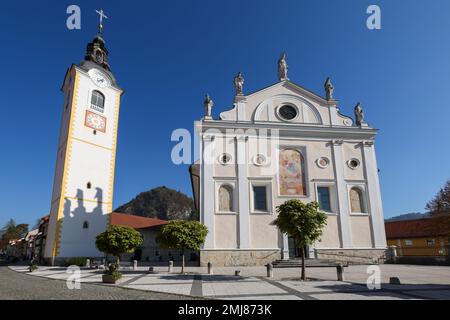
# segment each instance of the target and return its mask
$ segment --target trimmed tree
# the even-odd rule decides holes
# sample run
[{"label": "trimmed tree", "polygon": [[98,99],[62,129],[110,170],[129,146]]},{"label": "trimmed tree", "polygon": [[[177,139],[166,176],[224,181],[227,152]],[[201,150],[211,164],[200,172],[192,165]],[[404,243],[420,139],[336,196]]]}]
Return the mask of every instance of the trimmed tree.
[{"label": "trimmed tree", "polygon": [[133,228],[120,226],[114,226],[106,231],[100,234],[96,238],[96,246],[98,250],[108,255],[116,256],[117,267],[119,266],[120,260],[120,255],[127,253],[133,253],[135,249],[142,245],[143,241],[141,234]]},{"label": "trimmed tree", "polygon": [[203,244],[208,233],[208,229],[204,225],[197,221],[174,220],[162,227],[156,238],[157,243],[159,244],[161,248],[172,249],[177,249],[182,251],[182,268],[181,273],[184,273],[185,263],[185,250],[199,250]]},{"label": "trimmed tree", "polygon": [[301,279],[306,280],[305,260],[304,247],[312,244],[319,240],[322,234],[322,230],[326,224],[327,219],[327,215],[319,210],[319,205],[317,202],[313,202],[306,204],[299,200],[289,200],[277,207],[278,217],[272,223],[272,225],[276,225],[282,233],[286,234],[292,237],[301,250],[302,270]]}]

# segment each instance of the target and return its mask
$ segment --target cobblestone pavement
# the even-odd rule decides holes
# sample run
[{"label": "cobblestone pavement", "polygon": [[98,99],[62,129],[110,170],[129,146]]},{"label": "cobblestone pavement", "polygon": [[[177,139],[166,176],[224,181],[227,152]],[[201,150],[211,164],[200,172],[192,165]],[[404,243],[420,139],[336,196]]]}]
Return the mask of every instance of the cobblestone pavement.
[{"label": "cobblestone pavement", "polygon": [[130,290],[122,288],[91,284],[81,283],[81,290],[69,290],[66,285],[66,281],[59,281],[38,277],[16,272],[4,266],[0,266],[0,300],[167,300],[186,299],[186,297],[181,297],[176,295],[164,293],[157,293],[146,291]]},{"label": "cobblestone pavement", "polygon": [[[273,300],[277,299],[290,300],[390,300],[423,299],[450,299],[450,267],[390,265],[380,265],[379,269],[381,282],[381,290],[369,290],[366,285],[366,281],[371,274],[366,266],[351,266],[345,269],[345,281],[341,282],[336,281],[336,268],[308,268],[307,273],[313,281],[299,282],[299,268],[275,269],[273,278],[266,278],[266,271],[264,267],[214,268],[214,275],[208,275],[206,268],[194,267],[186,268],[187,274],[183,275],[179,274],[181,268],[175,268],[172,273],[168,273],[167,267],[154,267],[155,273],[147,274],[148,267],[140,267],[136,270],[127,269],[123,270],[123,278],[117,283],[118,287],[171,294],[178,294],[218,299],[257,300]],[[26,267],[10,267],[19,273],[22,280],[29,281],[33,276],[64,280],[69,276],[65,268],[41,267],[30,275]],[[85,293],[88,297],[91,289],[100,291],[99,286],[93,287],[89,283],[101,283],[101,272],[97,270],[83,269],[81,273],[82,287],[87,289]],[[124,295],[110,291],[103,293],[118,299],[127,298],[134,299],[145,298],[143,293],[131,291]],[[49,288],[56,286],[62,291],[66,282],[40,279],[44,281],[53,281],[54,285],[47,283]],[[400,285],[389,284],[389,277],[397,277],[402,281]],[[66,293],[71,299],[83,299],[80,293]],[[241,270],[241,276],[237,277],[233,274],[236,269]],[[59,293],[55,292],[45,292],[48,297]],[[0,283],[0,299],[4,290]],[[20,285],[15,297],[20,296]]]}]

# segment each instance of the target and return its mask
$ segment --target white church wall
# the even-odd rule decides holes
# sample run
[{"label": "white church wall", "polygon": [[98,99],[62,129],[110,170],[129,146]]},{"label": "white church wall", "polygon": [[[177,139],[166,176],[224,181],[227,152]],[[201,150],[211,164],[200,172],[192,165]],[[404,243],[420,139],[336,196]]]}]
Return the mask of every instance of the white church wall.
[{"label": "white church wall", "polygon": [[341,247],[340,231],[338,219],[337,215],[328,215],[327,220],[327,224],[323,230],[323,234],[320,241],[316,242],[315,247],[318,248],[337,248]]},{"label": "white church wall", "polygon": [[351,223],[351,228],[353,236],[352,238],[353,242],[353,248],[373,248],[374,245],[372,239],[372,230],[369,216],[358,216],[352,215],[350,219]]},{"label": "white church wall", "polygon": [[275,226],[269,225],[275,220],[276,216],[272,214],[250,214],[250,240],[251,248],[260,249],[271,249],[278,248],[279,238],[279,232]]},{"label": "white church wall", "polygon": [[[236,150],[235,141],[234,137],[227,137],[226,138],[224,134],[216,136],[213,142],[213,151],[214,171],[214,177],[236,177],[237,173],[236,166]],[[220,157],[226,154],[229,155],[231,160],[230,163],[222,163]]]},{"label": "white church wall", "polygon": [[[364,172],[364,168],[365,164],[363,158],[361,144],[361,142],[344,142],[343,146],[344,164],[344,176],[346,180],[365,180]],[[353,169],[349,167],[348,162],[353,159],[357,159],[359,163],[358,167]]]},{"label": "white church wall", "polygon": [[230,249],[234,249],[238,248],[238,235],[237,237],[238,229],[238,214],[217,214],[214,216],[215,224],[215,248]]}]

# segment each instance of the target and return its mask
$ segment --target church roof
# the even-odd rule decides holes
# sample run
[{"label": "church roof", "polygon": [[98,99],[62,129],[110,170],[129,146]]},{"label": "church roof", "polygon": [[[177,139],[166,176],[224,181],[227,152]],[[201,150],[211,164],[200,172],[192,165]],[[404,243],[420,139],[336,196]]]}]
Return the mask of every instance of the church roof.
[{"label": "church roof", "polygon": [[162,226],[168,223],[168,221],[159,219],[143,217],[139,216],[132,215],[113,212],[111,215],[111,225],[124,226],[130,227],[136,229],[143,229]]}]

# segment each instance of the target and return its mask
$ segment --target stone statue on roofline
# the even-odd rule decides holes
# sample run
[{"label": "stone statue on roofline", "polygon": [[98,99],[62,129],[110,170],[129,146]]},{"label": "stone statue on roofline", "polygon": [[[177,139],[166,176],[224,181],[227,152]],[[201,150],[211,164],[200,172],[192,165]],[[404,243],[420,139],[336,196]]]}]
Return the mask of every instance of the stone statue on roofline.
[{"label": "stone statue on roofline", "polygon": [[234,85],[236,93],[236,95],[243,95],[243,92],[244,78],[241,72],[240,72],[235,76],[234,81]]},{"label": "stone statue on roofline", "polygon": [[364,122],[364,112],[361,106],[360,102],[358,102],[354,110],[356,126],[361,127]]},{"label": "stone statue on roofline", "polygon": [[205,97],[204,103],[205,113],[205,118],[211,119],[212,117],[212,108],[214,105],[213,101],[212,100],[209,95],[210,94],[206,94]]},{"label": "stone statue on roofline", "polygon": [[279,81],[289,80],[287,76],[288,70],[288,66],[286,60],[286,55],[287,54],[283,53],[278,61],[278,75]]},{"label": "stone statue on roofline", "polygon": [[333,84],[331,82],[330,76],[329,78],[328,76],[324,85],[325,90],[326,94],[326,99],[329,100],[333,100],[333,96],[334,88]]}]

